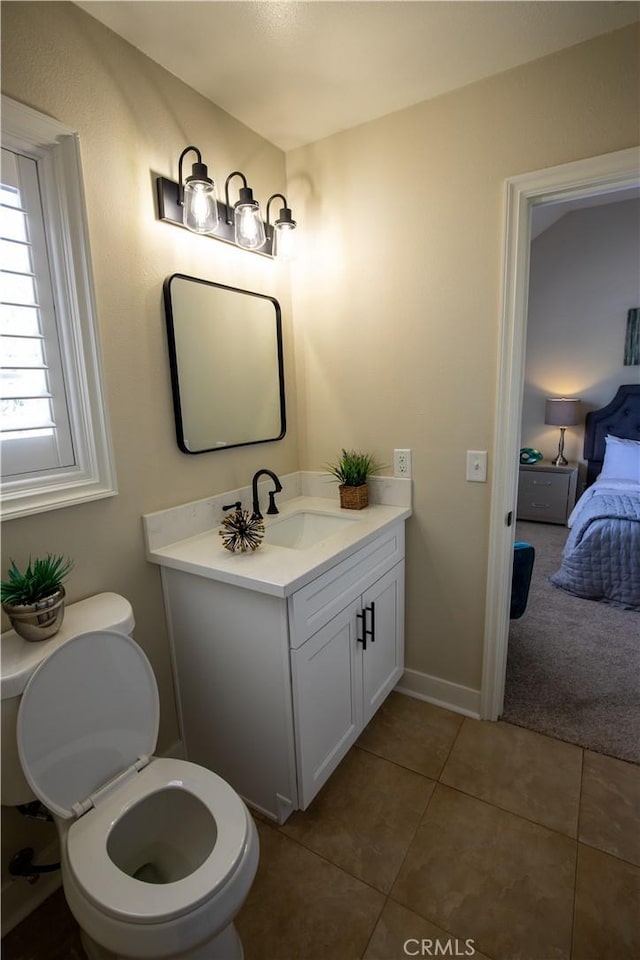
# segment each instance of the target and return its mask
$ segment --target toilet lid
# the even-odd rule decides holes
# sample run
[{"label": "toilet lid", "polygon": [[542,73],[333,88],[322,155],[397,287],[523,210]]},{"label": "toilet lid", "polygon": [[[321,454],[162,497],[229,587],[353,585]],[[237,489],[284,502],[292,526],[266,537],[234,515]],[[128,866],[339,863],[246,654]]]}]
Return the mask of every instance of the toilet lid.
[{"label": "toilet lid", "polygon": [[113,631],[91,631],[72,638],[52,652],[38,667],[27,684],[20,703],[17,727],[18,751],[25,776],[34,793],[52,812],[65,819],[75,816],[73,805],[83,801],[141,757],[152,754],[156,744],[159,721],[159,700],[156,682],[150,663],[141,648],[129,637]]}]

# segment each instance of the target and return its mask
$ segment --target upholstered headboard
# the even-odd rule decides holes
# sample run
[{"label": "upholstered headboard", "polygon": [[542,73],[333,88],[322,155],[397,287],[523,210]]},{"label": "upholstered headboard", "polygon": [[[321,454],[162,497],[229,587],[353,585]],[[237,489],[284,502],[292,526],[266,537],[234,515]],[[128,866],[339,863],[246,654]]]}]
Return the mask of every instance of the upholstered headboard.
[{"label": "upholstered headboard", "polygon": [[640,384],[628,384],[620,386],[613,400],[607,405],[599,410],[587,414],[585,421],[584,456],[587,463],[587,471],[586,486],[593,483],[601,471],[604,458],[606,436],[611,435],[624,439],[640,440]]}]

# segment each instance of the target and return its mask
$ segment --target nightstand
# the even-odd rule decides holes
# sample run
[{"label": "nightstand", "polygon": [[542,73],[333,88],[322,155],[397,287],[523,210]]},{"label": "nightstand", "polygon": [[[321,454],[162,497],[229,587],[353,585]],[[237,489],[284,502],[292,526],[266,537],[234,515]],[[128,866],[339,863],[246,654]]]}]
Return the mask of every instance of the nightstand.
[{"label": "nightstand", "polygon": [[565,466],[555,466],[549,462],[541,461],[535,464],[521,464],[519,468],[518,500],[517,505],[517,519],[537,521],[549,523],[565,524],[575,503],[578,472],[578,463],[570,463]]}]

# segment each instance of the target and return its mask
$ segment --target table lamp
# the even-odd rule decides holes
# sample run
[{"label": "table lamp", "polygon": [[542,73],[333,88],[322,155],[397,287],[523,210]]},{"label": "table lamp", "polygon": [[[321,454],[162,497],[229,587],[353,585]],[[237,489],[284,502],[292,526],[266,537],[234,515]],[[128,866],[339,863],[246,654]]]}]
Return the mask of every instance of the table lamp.
[{"label": "table lamp", "polygon": [[566,466],[568,462],[564,455],[565,427],[577,425],[580,421],[579,411],[580,399],[556,398],[546,399],[545,416],[545,425],[560,426],[560,435],[558,453],[552,464],[556,466]]}]

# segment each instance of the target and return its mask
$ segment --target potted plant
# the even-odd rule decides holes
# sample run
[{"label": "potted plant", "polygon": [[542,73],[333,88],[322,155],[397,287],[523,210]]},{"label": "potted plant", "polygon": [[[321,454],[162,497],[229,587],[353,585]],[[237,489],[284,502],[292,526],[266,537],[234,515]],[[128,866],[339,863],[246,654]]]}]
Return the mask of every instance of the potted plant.
[{"label": "potted plant", "polygon": [[0,592],[2,607],[7,614],[16,633],[24,639],[30,641],[38,641],[47,639],[57,633],[63,621],[65,592],[62,582],[73,568],[73,561],[62,556],[48,553],[44,558],[30,559],[25,570],[21,571],[11,558],[8,579],[0,584]]},{"label": "potted plant", "polygon": [[368,505],[368,477],[382,469],[381,465],[376,464],[372,455],[343,448],[339,457],[336,462],[328,464],[326,468],[333,478],[339,482],[340,504],[342,508],[351,509],[362,509]]}]

